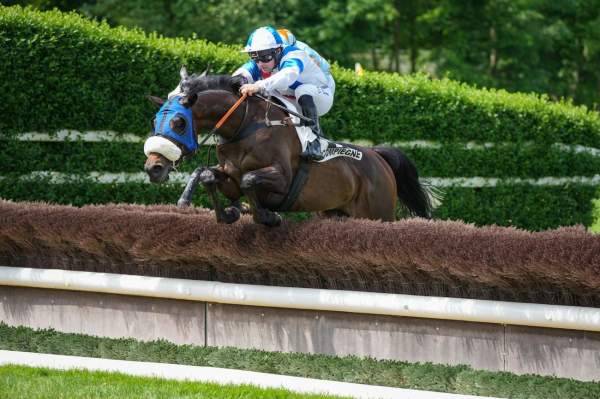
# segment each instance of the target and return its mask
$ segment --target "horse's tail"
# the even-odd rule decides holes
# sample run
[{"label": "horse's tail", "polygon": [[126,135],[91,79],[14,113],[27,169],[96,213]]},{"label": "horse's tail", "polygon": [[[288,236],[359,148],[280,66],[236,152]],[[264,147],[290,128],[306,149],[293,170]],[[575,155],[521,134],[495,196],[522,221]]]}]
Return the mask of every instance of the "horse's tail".
[{"label": "horse's tail", "polygon": [[387,147],[374,147],[373,150],[381,156],[389,165],[392,169],[394,173],[397,186],[397,194],[401,202],[408,211],[411,216],[417,216],[427,218],[431,218],[433,209],[438,205],[441,200],[442,194],[440,191],[431,186],[422,184],[419,180],[417,169],[413,163],[403,152],[398,149]]}]

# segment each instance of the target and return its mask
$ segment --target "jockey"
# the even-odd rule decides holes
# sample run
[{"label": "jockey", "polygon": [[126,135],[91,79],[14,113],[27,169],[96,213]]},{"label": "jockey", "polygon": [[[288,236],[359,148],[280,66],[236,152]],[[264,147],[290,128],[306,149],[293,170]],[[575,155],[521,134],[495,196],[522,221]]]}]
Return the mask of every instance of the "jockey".
[{"label": "jockey", "polygon": [[[306,52],[309,56],[313,62],[315,62],[326,75],[331,75],[330,68],[330,64],[317,52],[313,49],[307,44],[301,41],[297,40],[294,34],[286,28],[281,28],[277,30],[283,40],[285,45],[291,45],[296,47]],[[335,86],[335,83],[332,78],[332,82]]]},{"label": "jockey", "polygon": [[277,93],[281,95],[295,97],[304,115],[312,120],[311,128],[317,138],[307,144],[307,149],[300,155],[307,160],[319,160],[323,158],[319,139],[322,135],[319,124],[319,116],[326,114],[332,108],[335,86],[334,81],[330,73],[325,73],[318,64],[311,59],[308,53],[292,45],[287,45],[279,33],[273,27],[262,27],[257,29],[251,34],[243,51],[249,54],[251,60],[235,71],[233,75],[241,85],[240,93],[251,95],[258,92],[265,92],[271,94]]}]

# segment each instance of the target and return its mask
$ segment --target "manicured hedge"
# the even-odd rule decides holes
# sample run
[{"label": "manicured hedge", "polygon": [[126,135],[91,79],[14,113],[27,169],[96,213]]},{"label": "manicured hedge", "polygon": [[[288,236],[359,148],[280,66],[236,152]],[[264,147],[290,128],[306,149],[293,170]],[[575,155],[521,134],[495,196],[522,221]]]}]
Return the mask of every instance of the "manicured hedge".
[{"label": "manicured hedge", "polygon": [[[449,177],[496,177],[501,178],[516,177],[525,178],[583,176],[593,176],[600,171],[600,158],[589,154],[578,154],[540,145],[525,145],[511,144],[488,149],[465,149],[463,145],[449,144],[439,148],[407,148],[402,150],[415,162],[422,176]],[[5,140],[0,147],[0,171],[14,170],[23,173],[41,170],[49,170],[72,174],[95,171],[114,172],[141,172],[145,161],[142,144],[117,142],[89,143],[78,141],[67,143],[48,143]],[[192,160],[182,163],[179,169],[183,171],[191,171],[200,164],[206,164],[206,146]],[[211,160],[215,162],[215,154],[213,149]]]},{"label": "manicured hedge", "polygon": [[[431,140],[443,143],[440,149],[405,149],[423,176],[446,177],[516,177],[527,178],[575,176],[593,176],[599,172],[600,159],[588,154],[567,152],[551,147],[555,143],[576,144],[600,148],[600,119],[597,114],[566,103],[553,103],[537,96],[479,89],[447,80],[432,80],[422,75],[408,77],[382,73],[369,73],[359,78],[350,71],[334,67],[337,84],[336,102],[331,112],[323,118],[324,130],[330,137],[381,142]],[[145,98],[147,94],[165,95],[177,85],[179,67],[185,63],[190,71],[201,71],[211,61],[215,73],[230,73],[245,60],[236,48],[194,40],[170,39],[87,20],[77,15],[0,6],[0,89],[5,95],[0,103],[0,134],[4,136],[30,131],[49,132],[67,128],[79,130],[111,130],[147,136],[155,109]],[[22,183],[15,176],[42,169],[72,174],[94,171],[121,172],[142,172],[144,157],[141,144],[109,143],[39,143],[2,140],[0,147],[0,175],[11,177],[0,181],[0,197],[23,200],[39,199],[53,202],[78,204],[111,202],[174,203],[182,187],[173,185],[158,187],[135,183],[100,185],[93,182],[56,185]],[[514,225],[534,230],[576,223],[593,224],[592,209],[596,188],[576,185],[557,187],[532,187],[514,185],[495,188],[476,189],[455,187],[448,190],[444,203],[437,213],[438,217],[459,219],[480,224]],[[469,141],[498,143],[496,147],[477,150],[465,150],[462,144]],[[202,153],[195,161],[182,165],[181,170],[190,171],[204,158]],[[207,204],[206,198],[199,193],[198,203]]]},{"label": "manicured hedge", "polygon": [[[10,140],[5,140],[0,147],[0,170],[5,171],[13,170],[19,174],[25,174],[33,171],[48,170],[71,174],[86,174],[92,171],[107,172],[142,172],[146,158],[143,151],[143,144],[139,143],[107,142],[101,142],[93,143],[77,141],[67,143],[53,142],[29,142]],[[177,168],[181,171],[192,171],[201,164],[206,164],[208,147],[204,147],[191,159],[183,163]],[[211,164],[215,163],[215,151],[211,150]]]},{"label": "manicured hedge", "polygon": [[138,31],[119,28],[112,29],[105,23],[92,22],[74,14],[64,14],[57,11],[39,12],[21,8],[0,6],[0,90],[11,95],[4,97],[0,106],[4,114],[12,117],[0,119],[1,133],[32,131],[49,131],[65,128],[83,130],[106,129],[143,135],[147,134],[154,109],[144,96],[149,94],[164,95],[178,84],[180,65],[187,64],[190,70],[201,70],[211,61],[215,72],[227,73],[241,62],[241,56],[231,48],[211,44],[200,40],[190,41],[161,38]]},{"label": "manicured hedge", "polygon": [[560,226],[582,224],[589,227],[593,222],[594,216],[593,199],[599,195],[596,187],[574,184],[569,184],[559,187],[544,187],[516,184],[514,185],[501,185],[496,187],[472,188],[455,187],[449,188],[441,207],[436,211],[436,217],[443,219],[459,219],[479,225],[486,225],[515,226],[531,230],[544,230]]},{"label": "manicured hedge", "polygon": [[[90,180],[75,180],[71,182],[56,184],[49,183],[47,179],[41,178],[26,181],[9,178],[0,180],[0,190],[2,198],[17,201],[41,201],[59,204],[71,204],[77,206],[90,204],[125,203],[150,204],[175,204],[183,188],[177,184],[170,184],[154,185],[133,182],[127,183],[120,183],[100,184]],[[194,205],[207,207],[209,203],[206,195],[200,191],[194,198]]]},{"label": "manicured hedge", "polygon": [[[1,7],[0,12],[0,89],[9,95],[2,103],[3,114],[12,116],[0,119],[0,132],[16,131],[49,130],[62,128],[103,129],[146,134],[153,110],[143,97],[150,93],[163,95],[177,86],[179,65],[187,64],[190,70],[201,71],[209,61],[217,73],[230,73],[245,60],[236,48],[211,44],[201,40],[168,39],[120,28],[111,29],[107,24],[91,22],[75,14],[63,14],[59,12],[38,12],[17,7]],[[324,120],[325,131],[334,137],[365,138],[378,142],[405,139],[429,139],[447,141],[476,141],[498,142],[530,140],[547,143],[561,142],[600,147],[600,117],[582,108],[562,103],[550,103],[547,99],[527,94],[510,94],[504,91],[478,89],[448,80],[432,80],[422,75],[407,77],[384,73],[368,73],[359,78],[350,71],[334,68],[337,83],[336,105]]]},{"label": "manicured hedge", "polygon": [[334,110],[328,114],[329,132],[353,139],[366,138],[375,142],[420,139],[445,141],[512,142],[532,141],[548,144],[558,142],[600,147],[600,119],[597,114],[588,111],[582,107],[575,107],[566,103],[551,103],[547,98],[529,94],[511,93],[501,90],[479,89],[449,80],[432,80],[423,75],[405,76],[383,73],[366,73],[364,77],[356,77],[351,71],[337,70],[336,77],[338,85]]}]

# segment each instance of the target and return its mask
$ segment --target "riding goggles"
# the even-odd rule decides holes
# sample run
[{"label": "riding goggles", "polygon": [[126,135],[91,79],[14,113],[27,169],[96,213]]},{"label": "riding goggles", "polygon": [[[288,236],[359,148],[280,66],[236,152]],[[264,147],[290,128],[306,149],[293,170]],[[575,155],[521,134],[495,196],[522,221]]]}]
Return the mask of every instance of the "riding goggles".
[{"label": "riding goggles", "polygon": [[271,50],[267,50],[269,51],[260,51],[250,52],[250,57],[253,61],[257,62],[261,62],[265,63],[269,62],[275,58],[275,52]]}]

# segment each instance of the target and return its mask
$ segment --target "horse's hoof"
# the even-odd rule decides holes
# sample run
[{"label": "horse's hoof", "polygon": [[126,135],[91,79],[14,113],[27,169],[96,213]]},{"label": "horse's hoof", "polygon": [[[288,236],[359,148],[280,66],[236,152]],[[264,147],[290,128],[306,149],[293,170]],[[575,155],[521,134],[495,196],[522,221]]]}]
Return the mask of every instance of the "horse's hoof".
[{"label": "horse's hoof", "polygon": [[223,214],[218,220],[219,223],[231,224],[239,220],[241,214],[239,209],[235,207],[227,207],[226,209],[225,207]]},{"label": "horse's hoof", "polygon": [[207,169],[200,173],[199,177],[199,181],[204,184],[213,184],[216,182],[216,178],[214,174],[211,170]]},{"label": "horse's hoof", "polygon": [[276,227],[280,225],[282,221],[282,220],[281,216],[277,213],[274,212],[262,223],[269,227]]}]

